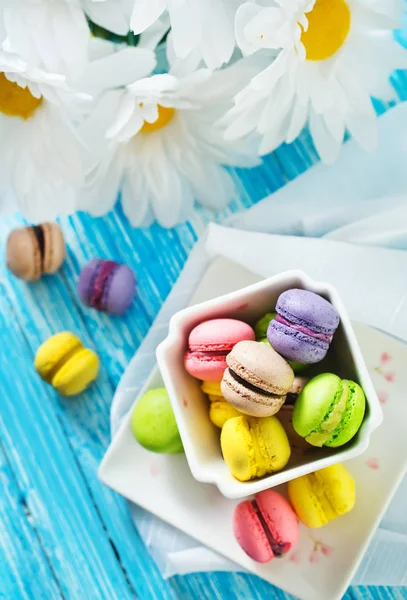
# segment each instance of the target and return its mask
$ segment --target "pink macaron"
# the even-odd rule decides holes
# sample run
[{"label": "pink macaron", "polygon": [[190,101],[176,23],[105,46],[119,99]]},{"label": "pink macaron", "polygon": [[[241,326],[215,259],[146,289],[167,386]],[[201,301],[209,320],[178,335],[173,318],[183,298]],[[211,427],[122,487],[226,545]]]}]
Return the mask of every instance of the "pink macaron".
[{"label": "pink macaron", "polygon": [[239,544],[248,556],[259,563],[266,563],[276,557],[280,557],[296,545],[299,535],[299,529],[298,518],[288,501],[279,493],[271,489],[257,494],[254,500],[246,500],[235,507],[233,525],[235,536]]},{"label": "pink macaron", "polygon": [[200,380],[220,382],[227,367],[226,360],[226,356],[238,342],[245,340],[255,340],[255,335],[254,330],[246,323],[238,320],[237,319],[215,319],[203,322],[194,328],[191,332],[188,339],[188,350],[185,355],[185,367],[189,374]]}]

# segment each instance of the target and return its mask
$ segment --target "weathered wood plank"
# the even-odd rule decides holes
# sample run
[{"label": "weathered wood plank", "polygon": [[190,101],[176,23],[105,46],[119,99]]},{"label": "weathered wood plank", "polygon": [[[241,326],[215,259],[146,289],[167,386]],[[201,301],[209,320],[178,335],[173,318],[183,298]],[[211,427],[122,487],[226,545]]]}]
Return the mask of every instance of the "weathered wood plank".
[{"label": "weathered wood plank", "polygon": [[30,514],[26,505],[24,496],[20,492],[11,469],[0,444],[0,598],[16,600],[30,600],[34,599],[55,600],[62,599],[58,584],[35,532],[30,522]]}]

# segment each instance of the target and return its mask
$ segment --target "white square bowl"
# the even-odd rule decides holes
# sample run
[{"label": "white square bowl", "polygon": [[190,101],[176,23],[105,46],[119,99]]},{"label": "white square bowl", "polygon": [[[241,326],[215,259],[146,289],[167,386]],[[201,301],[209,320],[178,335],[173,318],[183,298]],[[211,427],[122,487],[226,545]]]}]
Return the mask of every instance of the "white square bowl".
[{"label": "white square bowl", "polygon": [[[225,497],[234,499],[248,496],[333,464],[345,461],[363,453],[368,448],[370,435],[382,423],[382,410],[348,316],[340,297],[332,285],[315,281],[300,271],[287,271],[240,290],[179,311],[170,320],[168,337],[157,347],[157,359],[164,383],[168,391],[183,443],[186,457],[192,474],[197,481],[214,484]],[[273,311],[279,294],[291,288],[302,288],[320,294],[332,303],[340,315],[340,323],[326,358],[311,368],[313,374],[330,371],[359,383],[365,392],[367,403],[365,418],[357,435],[346,445],[336,449],[322,448],[302,456],[293,454],[287,466],[283,470],[257,480],[242,483],[233,477],[222,457],[219,438],[221,432],[209,421],[208,400],[200,387],[201,382],[189,375],[184,368],[184,356],[190,331],[199,323],[209,319],[226,317],[240,319],[252,325],[267,312]]]}]

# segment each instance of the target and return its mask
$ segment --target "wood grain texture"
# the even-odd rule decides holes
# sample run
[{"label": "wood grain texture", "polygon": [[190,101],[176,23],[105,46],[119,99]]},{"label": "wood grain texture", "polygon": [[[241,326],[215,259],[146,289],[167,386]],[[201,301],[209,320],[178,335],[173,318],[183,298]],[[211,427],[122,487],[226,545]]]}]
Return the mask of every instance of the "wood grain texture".
[{"label": "wood grain texture", "polygon": [[[289,599],[287,595],[254,576],[222,573],[192,575],[163,581],[130,520],[125,501],[100,484],[95,473],[109,441],[109,411],[113,392],[127,364],[140,344],[178,276],[197,238],[213,215],[200,208],[192,221],[168,231],[155,224],[144,230],[131,228],[119,207],[103,218],[94,219],[84,213],[60,219],[69,250],[67,259],[60,273],[29,286],[14,278],[5,268],[3,249],[8,233],[24,222],[18,215],[0,219],[0,373],[0,597],[9,600],[30,599],[105,600],[135,598],[142,600],[198,599],[262,600],[266,598]],[[96,349],[102,360],[102,370],[97,382],[89,391],[75,399],[63,399],[39,379],[33,368],[33,357],[40,343],[52,334],[67,329],[76,332],[86,345]],[[85,307],[77,299],[76,284],[81,267],[92,257],[111,258],[128,264],[137,274],[138,294],[129,312],[121,318],[112,318]],[[239,194],[229,208],[214,216],[217,221],[246,208],[310,167],[317,159],[308,134],[304,132],[295,144],[282,147],[266,158],[262,166],[250,171],[237,170],[233,173]],[[345,600],[382,600],[407,598],[407,590],[386,588],[351,588]],[[407,96],[407,76],[399,71],[392,80],[401,100]],[[379,113],[388,106],[376,104]]]}]

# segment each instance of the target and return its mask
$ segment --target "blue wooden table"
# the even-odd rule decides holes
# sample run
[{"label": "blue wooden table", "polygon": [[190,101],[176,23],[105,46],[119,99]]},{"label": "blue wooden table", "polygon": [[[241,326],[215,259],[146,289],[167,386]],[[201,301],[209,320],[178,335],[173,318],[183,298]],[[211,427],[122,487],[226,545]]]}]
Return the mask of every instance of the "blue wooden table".
[{"label": "blue wooden table", "polygon": [[[286,594],[253,576],[224,574],[199,574],[163,581],[131,522],[124,500],[100,484],[95,473],[109,442],[109,410],[114,390],[127,364],[147,332],[176,279],[192,247],[211,215],[201,210],[191,222],[167,231],[156,225],[144,230],[132,229],[119,208],[103,218],[95,219],[83,214],[61,219],[68,250],[67,260],[58,274],[29,286],[13,277],[5,268],[4,243],[10,230],[24,223],[19,216],[1,217],[0,222],[0,448],[0,598],[10,600],[28,599],[105,600],[138,598],[142,600],[197,599],[263,600],[267,598],[287,598]],[[96,349],[102,360],[101,374],[93,388],[75,399],[63,399],[37,377],[33,367],[33,357],[39,345],[49,336],[62,330],[70,330],[78,334],[86,344]],[[92,257],[111,258],[132,266],[138,278],[138,295],[130,311],[123,318],[110,318],[80,305],[75,291],[80,268]],[[231,211],[242,210],[280,187],[314,163],[317,158],[305,132],[291,147],[282,147],[266,158],[262,167],[249,171],[235,171],[240,196],[229,210],[215,216],[219,221]],[[350,588],[346,600],[407,599],[407,589],[377,588]],[[406,74],[397,73],[393,82],[400,100],[407,96]],[[378,104],[379,113],[387,107]]]}]

